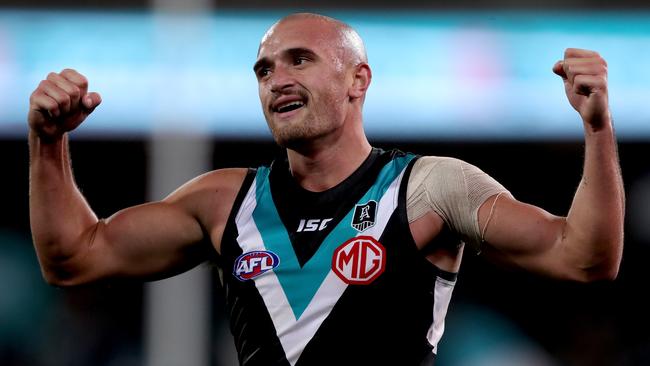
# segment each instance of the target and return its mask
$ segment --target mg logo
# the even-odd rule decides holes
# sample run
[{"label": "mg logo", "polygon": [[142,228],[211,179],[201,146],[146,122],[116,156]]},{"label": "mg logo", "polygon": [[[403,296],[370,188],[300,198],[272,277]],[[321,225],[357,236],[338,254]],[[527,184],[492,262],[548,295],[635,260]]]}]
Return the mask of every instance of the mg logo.
[{"label": "mg logo", "polygon": [[336,249],[333,255],[332,269],[338,276],[342,280],[348,284],[354,284],[366,285],[371,283],[382,274],[385,268],[386,257],[385,248],[377,241],[373,237],[367,236],[358,236],[347,241]]}]

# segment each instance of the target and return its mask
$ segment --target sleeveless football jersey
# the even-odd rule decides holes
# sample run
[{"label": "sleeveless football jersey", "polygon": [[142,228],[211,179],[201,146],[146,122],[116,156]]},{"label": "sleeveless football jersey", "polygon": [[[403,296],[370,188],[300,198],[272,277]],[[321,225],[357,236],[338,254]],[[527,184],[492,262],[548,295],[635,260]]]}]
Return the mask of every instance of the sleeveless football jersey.
[{"label": "sleeveless football jersey", "polygon": [[299,365],[432,365],[455,275],[438,270],[419,252],[410,233],[406,210],[406,187],[415,156],[397,151],[385,152],[375,148],[366,160],[349,178],[325,192],[311,192],[303,189],[292,178],[286,160],[275,161],[271,166],[249,171],[234,205],[223,237],[220,260],[227,307],[240,363],[247,366]]}]

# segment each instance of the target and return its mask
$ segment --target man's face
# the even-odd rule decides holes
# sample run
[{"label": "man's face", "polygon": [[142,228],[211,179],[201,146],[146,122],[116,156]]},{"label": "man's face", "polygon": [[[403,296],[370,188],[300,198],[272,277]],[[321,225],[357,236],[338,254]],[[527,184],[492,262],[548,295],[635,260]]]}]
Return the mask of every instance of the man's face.
[{"label": "man's face", "polygon": [[345,52],[340,36],[333,25],[318,19],[291,19],[278,24],[268,32],[262,40],[254,69],[258,82],[260,99],[265,117],[276,141],[282,147],[297,148],[335,132],[345,119],[348,97],[348,83],[352,82],[348,75],[348,64],[344,62]]}]

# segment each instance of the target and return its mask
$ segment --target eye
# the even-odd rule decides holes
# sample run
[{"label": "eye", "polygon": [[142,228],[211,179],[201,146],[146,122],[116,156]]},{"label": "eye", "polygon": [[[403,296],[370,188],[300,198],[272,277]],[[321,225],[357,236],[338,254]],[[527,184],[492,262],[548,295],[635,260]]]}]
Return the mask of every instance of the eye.
[{"label": "eye", "polygon": [[296,66],[304,64],[308,61],[309,61],[309,58],[305,56],[296,56],[294,59],[294,65]]},{"label": "eye", "polygon": [[271,72],[270,68],[266,67],[261,67],[263,68],[259,68],[256,72],[256,74],[258,78],[262,78],[268,76]]}]

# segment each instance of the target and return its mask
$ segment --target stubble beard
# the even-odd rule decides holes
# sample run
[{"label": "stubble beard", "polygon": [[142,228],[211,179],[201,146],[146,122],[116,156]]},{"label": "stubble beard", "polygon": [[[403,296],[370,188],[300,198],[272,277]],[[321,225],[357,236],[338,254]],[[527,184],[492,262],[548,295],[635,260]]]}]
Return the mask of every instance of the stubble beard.
[{"label": "stubble beard", "polygon": [[279,122],[274,125],[272,121],[269,126],[273,135],[274,139],[278,145],[284,148],[295,150],[299,150],[304,148],[314,141],[322,137],[327,135],[333,131],[334,127],[318,119],[308,115],[298,121],[284,122]]}]

